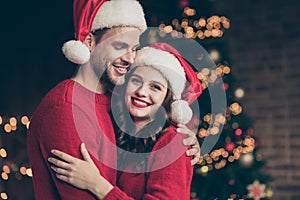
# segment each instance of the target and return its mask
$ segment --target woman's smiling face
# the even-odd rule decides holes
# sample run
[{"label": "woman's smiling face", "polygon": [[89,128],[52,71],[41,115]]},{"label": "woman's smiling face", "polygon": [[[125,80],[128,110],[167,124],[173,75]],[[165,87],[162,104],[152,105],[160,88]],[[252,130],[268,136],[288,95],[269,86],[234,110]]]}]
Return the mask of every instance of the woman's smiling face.
[{"label": "woman's smiling face", "polygon": [[166,97],[168,89],[168,83],[165,77],[157,70],[151,67],[138,67],[134,72],[129,79],[126,89],[125,94],[125,102],[129,112],[133,118],[135,122],[142,122],[147,123],[151,121],[151,117],[155,114],[164,101]]}]

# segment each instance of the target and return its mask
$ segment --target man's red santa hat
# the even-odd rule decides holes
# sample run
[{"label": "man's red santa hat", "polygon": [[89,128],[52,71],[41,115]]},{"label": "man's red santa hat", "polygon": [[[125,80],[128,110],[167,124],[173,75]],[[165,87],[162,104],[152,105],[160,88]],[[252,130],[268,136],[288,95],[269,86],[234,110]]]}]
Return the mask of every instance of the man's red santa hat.
[{"label": "man's red santa hat", "polygon": [[76,36],[76,40],[72,40],[68,41],[63,45],[62,49],[63,53],[68,60],[74,63],[79,64],[83,64],[89,61],[90,56],[90,52],[87,46],[83,42],[87,35],[91,32],[96,30],[105,28],[124,27],[135,27],[141,30],[141,33],[145,31],[147,28],[143,10],[139,2],[135,0],[74,0],[73,6],[74,24],[75,32]]}]

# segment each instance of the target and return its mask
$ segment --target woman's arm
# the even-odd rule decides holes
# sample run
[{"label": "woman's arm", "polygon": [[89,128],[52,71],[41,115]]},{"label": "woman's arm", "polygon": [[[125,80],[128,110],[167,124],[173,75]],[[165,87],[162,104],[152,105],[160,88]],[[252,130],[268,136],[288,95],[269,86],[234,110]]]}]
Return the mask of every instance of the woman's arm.
[{"label": "woman's arm", "polygon": [[51,167],[56,173],[57,178],[83,190],[88,190],[94,194],[98,199],[102,199],[113,189],[113,185],[110,184],[100,173],[98,169],[95,165],[88,152],[85,147],[84,143],[82,143],[80,149],[81,147],[81,152],[84,160],[78,159],[60,151],[56,150],[51,151],[54,155],[58,157],[59,159],[51,157],[47,160],[52,163]]},{"label": "woman's arm", "polygon": [[[192,158],[187,156],[184,152],[187,147],[182,144],[182,141],[186,136],[182,134],[178,135],[172,127],[169,127],[165,133],[157,142],[153,148],[152,152],[153,151],[148,160],[148,164],[149,170],[146,188],[146,192],[143,197],[143,199],[152,200],[157,199],[162,200],[166,200],[170,199],[175,200],[190,200],[190,192],[191,184],[193,173],[193,166],[189,163],[191,163]],[[167,145],[172,144],[172,149],[168,155],[159,151],[162,149],[167,148]],[[171,160],[175,160],[168,165],[166,167],[164,163],[171,159]],[[157,170],[150,170],[153,169],[157,169],[158,166],[165,166]],[[181,152],[179,157],[176,159],[178,152]]]},{"label": "woman's arm", "polygon": [[[51,167],[56,173],[57,178],[81,189],[87,190],[93,193],[98,199],[113,200],[133,200],[133,198],[128,195],[117,187],[112,185],[103,177],[95,166],[83,143],[81,146],[81,152],[84,160],[81,160],[57,150],[53,150],[52,153],[58,158],[51,157],[47,160],[54,165]],[[190,164],[191,158],[183,154],[182,156],[170,165],[154,172],[150,172],[148,178],[146,185],[147,189],[146,194],[143,195],[142,199],[147,200],[170,199],[170,197],[175,200],[189,199],[189,194],[191,179],[193,168]],[[181,197],[184,193],[185,198]],[[160,156],[157,157],[160,161]],[[160,155],[163,156],[167,155]]]}]

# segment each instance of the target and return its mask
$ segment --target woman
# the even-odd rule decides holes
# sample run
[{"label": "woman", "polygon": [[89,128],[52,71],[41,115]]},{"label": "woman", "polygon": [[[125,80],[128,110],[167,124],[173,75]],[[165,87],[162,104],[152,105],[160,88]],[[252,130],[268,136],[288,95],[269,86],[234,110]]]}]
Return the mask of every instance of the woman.
[{"label": "woman", "polygon": [[[176,133],[174,125],[178,123],[185,124],[192,118],[192,112],[188,105],[200,95],[201,91],[199,82],[188,63],[184,60],[174,48],[164,43],[158,43],[149,47],[144,48],[138,52],[135,62],[135,66],[127,76],[124,85],[116,88],[112,98],[112,117],[115,121],[117,144],[119,148],[118,161],[118,187],[112,185],[102,176],[94,165],[84,145],[80,146],[85,161],[78,159],[57,150],[52,150],[53,154],[63,161],[53,158],[48,159],[53,164],[52,168],[56,173],[58,178],[82,189],[90,190],[98,199],[189,199],[193,168],[190,162],[192,158],[185,155],[186,147],[182,145],[183,135]],[[186,76],[191,84],[186,90]],[[187,101],[180,99],[184,90],[183,96]]]}]

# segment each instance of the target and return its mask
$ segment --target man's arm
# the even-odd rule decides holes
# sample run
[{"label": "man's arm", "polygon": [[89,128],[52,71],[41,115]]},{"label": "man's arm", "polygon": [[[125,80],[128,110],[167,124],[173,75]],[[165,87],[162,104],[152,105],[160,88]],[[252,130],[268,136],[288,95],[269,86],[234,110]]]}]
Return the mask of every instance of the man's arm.
[{"label": "man's arm", "polygon": [[[37,148],[34,150],[38,151],[34,159],[32,155],[31,163],[33,171],[33,175],[36,197],[38,199],[45,199],[45,194],[55,193],[55,196],[65,200],[80,199],[96,199],[92,194],[87,191],[81,190],[75,187],[65,183],[56,178],[47,160],[51,153],[51,149],[59,149],[75,157],[82,159],[80,152],[80,145],[82,142],[78,134],[74,121],[72,111],[68,105],[64,106],[56,107],[49,109],[41,119],[37,119],[37,123],[33,120],[30,128],[33,132],[30,131],[29,134],[34,134],[37,138]],[[93,134],[94,128],[92,124],[84,113],[79,110],[75,111],[81,114],[82,123],[84,123],[86,128],[86,134],[90,133]],[[38,133],[33,133],[34,131],[38,131]],[[100,167],[99,163],[95,165]]]},{"label": "man's arm", "polygon": [[188,137],[184,139],[183,140],[183,144],[186,146],[191,146],[191,148],[186,151],[186,155],[188,156],[192,156],[193,158],[191,161],[191,165],[195,165],[199,161],[201,157],[200,152],[200,145],[195,133],[189,128],[185,125],[179,124],[178,123],[176,131],[179,133],[186,134]]}]

